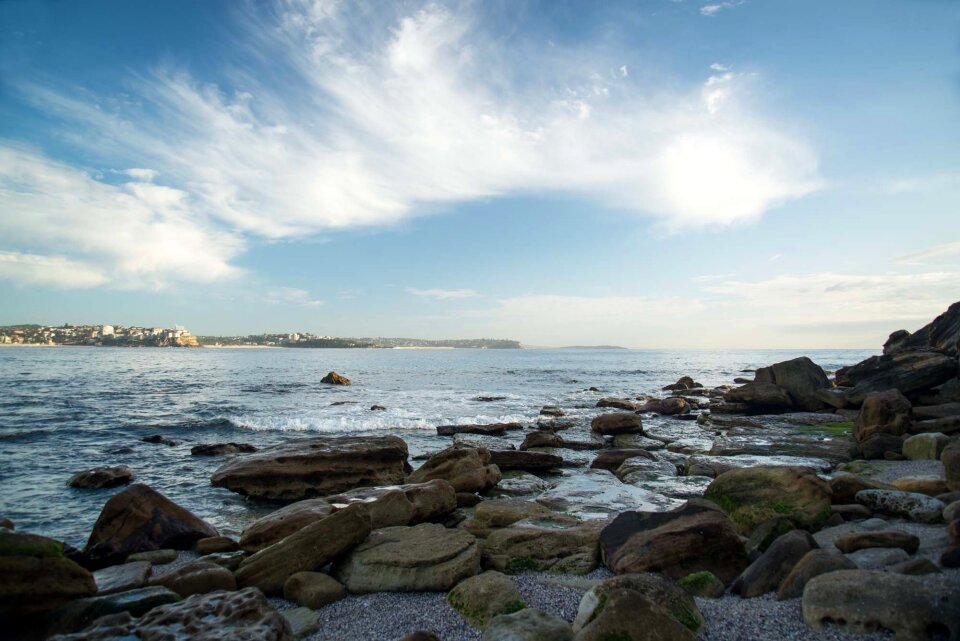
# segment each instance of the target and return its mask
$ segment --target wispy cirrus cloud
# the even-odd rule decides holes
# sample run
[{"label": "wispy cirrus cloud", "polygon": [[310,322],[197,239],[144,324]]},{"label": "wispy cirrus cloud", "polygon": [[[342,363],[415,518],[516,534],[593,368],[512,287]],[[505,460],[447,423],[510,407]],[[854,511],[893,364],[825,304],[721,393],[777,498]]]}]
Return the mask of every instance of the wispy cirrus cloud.
[{"label": "wispy cirrus cloud", "polygon": [[894,258],[894,263],[911,264],[919,264],[929,259],[949,256],[960,255],[960,241],[936,245],[923,250],[902,255]]},{"label": "wispy cirrus cloud", "polygon": [[704,16],[712,16],[722,11],[734,8],[741,5],[745,4],[746,0],[732,0],[723,2],[703,5],[700,9],[700,14]]},{"label": "wispy cirrus cloud", "polygon": [[[670,229],[748,222],[786,201],[820,188],[815,151],[746,101],[744,87],[755,79],[723,69],[680,91],[654,91],[632,80],[622,60],[558,46],[538,47],[505,39],[481,11],[430,4],[368,8],[359,4],[294,1],[249,5],[236,67],[211,80],[164,65],[128,76],[122,97],[77,90],[62,83],[14,77],[10,84],[26,102],[67,124],[57,134],[109,171],[123,171],[130,181],[119,186],[35,152],[23,156],[57,180],[13,175],[14,161],[0,166],[8,245],[18,238],[47,236],[48,249],[105,272],[108,283],[161,283],[178,278],[210,280],[237,273],[233,262],[251,238],[299,238],[326,230],[392,224],[437,205],[515,193],[552,192],[571,194],[657,219]],[[158,241],[164,234],[105,235],[89,244],[60,241],[55,224],[89,228],[97,205],[64,199],[61,180],[75,181],[113,212],[119,199],[133,203],[138,221],[175,219],[195,242],[184,246]],[[34,213],[43,202],[59,201],[66,208],[57,221]],[[24,153],[3,142],[8,159]]]},{"label": "wispy cirrus cloud", "polygon": [[308,290],[298,288],[286,287],[279,287],[268,290],[264,298],[264,302],[271,304],[280,304],[293,305],[303,307],[318,307],[323,305],[323,301],[314,299]]},{"label": "wispy cirrus cloud", "polygon": [[470,289],[444,289],[436,288],[428,289],[406,288],[406,292],[419,297],[436,299],[437,300],[450,300],[463,299],[476,297],[480,294]]}]

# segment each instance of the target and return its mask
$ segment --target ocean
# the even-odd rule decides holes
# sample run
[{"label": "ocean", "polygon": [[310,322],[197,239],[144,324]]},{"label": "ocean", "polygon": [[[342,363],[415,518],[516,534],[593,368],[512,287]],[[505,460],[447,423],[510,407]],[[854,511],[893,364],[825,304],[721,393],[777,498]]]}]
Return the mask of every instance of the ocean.
[{"label": "ocean", "polygon": [[[277,506],[255,503],[227,490],[209,486],[209,476],[225,459],[190,455],[190,447],[199,443],[237,441],[262,447],[288,439],[313,435],[392,434],[407,439],[412,455],[443,449],[450,441],[436,436],[435,427],[442,424],[508,422],[533,423],[544,404],[559,405],[568,415],[588,423],[599,395],[587,388],[600,387],[603,396],[629,397],[654,393],[685,374],[708,386],[725,384],[755,368],[806,354],[829,372],[872,355],[865,350],[809,350],[691,351],[563,349],[559,350],[219,349],[57,347],[0,348],[0,515],[12,519],[19,530],[50,535],[82,548],[104,502],[120,489],[80,490],[65,485],[72,473],[103,465],[129,465],[139,481],[150,485],[218,527],[224,535],[237,536],[246,524]],[[320,379],[332,369],[352,379],[352,387],[321,385]],[[159,433],[180,443],[176,447],[140,442],[141,437]],[[672,419],[645,417],[645,425]],[[504,397],[494,401],[478,401],[479,396]],[[385,411],[371,411],[374,404],[386,407]]]}]

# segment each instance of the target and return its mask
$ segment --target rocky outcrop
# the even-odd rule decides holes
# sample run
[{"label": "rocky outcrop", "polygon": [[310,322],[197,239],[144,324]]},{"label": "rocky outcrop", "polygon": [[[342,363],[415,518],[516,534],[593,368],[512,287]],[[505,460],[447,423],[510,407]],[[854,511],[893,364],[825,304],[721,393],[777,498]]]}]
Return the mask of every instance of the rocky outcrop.
[{"label": "rocky outcrop", "polygon": [[958,364],[957,357],[931,351],[905,351],[887,355],[870,357],[859,364],[837,371],[837,384],[846,386],[846,397],[851,403],[858,404],[863,402],[870,393],[896,389],[908,397],[931,389],[958,375]]},{"label": "rocky outcrop", "polygon": [[631,414],[611,413],[613,414],[603,414],[594,418],[591,423],[591,430],[599,434],[606,436],[614,436],[620,434],[642,434],[643,430],[641,418],[637,415]]},{"label": "rocky outcrop", "polygon": [[770,366],[758,369],[755,374],[754,382],[774,384],[786,392],[795,408],[804,411],[816,411],[826,406],[819,391],[830,388],[830,383],[822,369],[807,357],[799,357],[794,359],[777,363]]},{"label": "rocky outcrop", "polygon": [[379,486],[403,483],[407,464],[408,450],[404,440],[391,436],[377,437],[324,437],[293,440],[263,449],[255,453],[234,458],[215,471],[211,478],[212,485],[226,488],[244,495],[262,499],[295,500],[328,495],[365,486]]},{"label": "rocky outcrop", "polygon": [[136,619],[126,612],[101,618],[84,631],[74,634],[51,637],[57,641],[116,641],[120,639],[162,639],[166,641],[220,641],[225,638],[234,641],[293,641],[292,633],[284,618],[270,606],[263,594],[253,588],[234,592],[221,591],[191,597],[178,603],[158,606]]},{"label": "rocky outcrop", "polygon": [[857,441],[862,442],[876,434],[889,434],[895,436],[900,436],[906,432],[910,424],[911,416],[911,403],[901,392],[895,389],[871,393],[866,396],[854,424],[854,434]]},{"label": "rocky outcrop", "polygon": [[229,442],[227,443],[209,443],[196,445],[191,448],[191,455],[200,456],[218,456],[241,453],[250,453],[258,451],[256,447],[250,444]]},{"label": "rocky outcrop", "polygon": [[319,381],[324,384],[344,386],[348,386],[352,384],[350,380],[344,376],[334,371],[331,371]]},{"label": "rocky outcrop", "polygon": [[61,542],[41,536],[0,529],[0,615],[6,621],[0,636],[9,632],[7,620],[15,621],[23,616],[52,609],[70,600],[94,594],[97,588],[94,578],[87,570],[64,556],[64,546]]},{"label": "rocky outcrop", "polygon": [[436,479],[446,480],[453,486],[456,492],[474,492],[488,489],[496,485],[501,480],[501,473],[498,467],[492,464],[489,450],[482,448],[458,448],[454,447],[442,451],[432,456],[419,468],[410,474],[407,480],[411,483],[422,483]]},{"label": "rocky outcrop", "polygon": [[135,478],[133,471],[128,466],[97,467],[95,468],[74,474],[69,480],[67,484],[72,487],[87,489],[98,489],[115,487],[132,482]]},{"label": "rocky outcrop", "polygon": [[826,624],[842,624],[849,630],[861,633],[873,632],[879,628],[893,631],[899,641],[917,641],[930,639],[934,631],[942,634],[942,638],[960,639],[960,586],[947,580],[928,576],[916,577],[889,572],[864,570],[841,570],[817,576],[809,581],[803,591],[802,608],[804,621],[816,630],[823,630]]},{"label": "rocky outcrop", "polygon": [[693,572],[709,571],[728,584],[748,565],[743,545],[733,525],[723,512],[711,503],[700,500],[690,500],[680,508],[665,512],[623,512],[604,528],[600,536],[601,553],[604,564],[617,574],[652,571],[660,572],[671,578],[678,579]]},{"label": "rocky outcrop", "polygon": [[494,617],[504,614],[510,614],[523,609],[525,605],[511,578],[499,572],[488,571],[461,581],[447,596],[448,603],[467,623],[476,628],[484,629]]},{"label": "rocky outcrop", "polygon": [[598,543],[602,522],[589,522],[582,525],[564,528],[527,526],[498,529],[489,534],[483,543],[483,563],[485,567],[513,574],[530,570],[559,572],[573,574],[585,574],[596,568],[598,557]]},{"label": "rocky outcrop", "polygon": [[801,559],[810,551],[819,547],[810,534],[801,530],[793,530],[777,538],[734,582],[730,590],[744,598],[756,597],[777,589]]},{"label": "rocky outcrop", "polygon": [[787,517],[799,527],[816,531],[830,516],[831,492],[829,485],[818,477],[813,469],[801,467],[761,467],[733,469],[720,475],[707,488],[705,497],[720,506],[730,517],[741,533],[748,534],[761,522],[778,517]]},{"label": "rocky outcrop", "polygon": [[458,434],[474,434],[498,436],[502,436],[508,431],[522,430],[523,426],[519,423],[497,423],[493,424],[484,424],[478,425],[474,424],[458,425],[441,425],[436,428],[438,435],[445,436],[452,436]]},{"label": "rocky outcrop", "polygon": [[883,354],[894,354],[901,351],[914,350],[935,349],[951,355],[957,355],[960,348],[960,302],[955,302],[944,313],[935,318],[932,322],[911,334],[905,330],[899,330],[891,334],[884,346]]},{"label": "rocky outcrop", "polygon": [[[586,592],[581,599],[576,617],[572,626],[578,638],[604,638],[598,630],[590,630],[588,634],[580,636],[581,631],[593,627],[603,628],[608,634],[616,623],[630,627],[630,620],[636,617],[639,612],[618,621],[605,621],[600,627],[592,624],[603,616],[610,604],[623,597],[625,592],[633,592],[656,606],[655,613],[647,622],[656,627],[663,623],[660,619],[664,613],[681,627],[687,629],[689,636],[671,625],[665,626],[680,636],[666,635],[669,639],[690,638],[704,626],[704,620],[692,596],[675,582],[653,573],[637,573],[623,575],[603,580]],[[650,638],[649,631],[639,636],[635,634],[628,638]],[[649,608],[641,607],[644,615],[652,613]],[[644,616],[636,623],[643,624]],[[631,597],[630,602],[639,602]]]},{"label": "rocky outcrop", "polygon": [[244,560],[236,574],[237,584],[242,587],[256,587],[268,594],[280,594],[287,579],[296,572],[313,571],[322,567],[366,539],[371,531],[370,517],[363,505],[353,505],[305,527],[280,541]]},{"label": "rocky outcrop", "polygon": [[352,593],[424,591],[448,591],[460,581],[480,571],[481,546],[475,537],[464,530],[447,528],[438,524],[421,524],[414,526],[402,526],[385,528],[375,531],[336,565],[334,575]]},{"label": "rocky outcrop", "polygon": [[334,511],[334,507],[324,499],[307,499],[292,504],[275,511],[255,521],[243,531],[239,542],[242,549],[248,552],[258,552],[292,534],[309,524],[327,517]]},{"label": "rocky outcrop", "polygon": [[83,553],[93,567],[100,567],[124,560],[129,554],[166,548],[179,549],[188,549],[199,539],[218,535],[215,528],[148,486],[141,484],[134,484],[112,497],[104,506],[97,520]]}]

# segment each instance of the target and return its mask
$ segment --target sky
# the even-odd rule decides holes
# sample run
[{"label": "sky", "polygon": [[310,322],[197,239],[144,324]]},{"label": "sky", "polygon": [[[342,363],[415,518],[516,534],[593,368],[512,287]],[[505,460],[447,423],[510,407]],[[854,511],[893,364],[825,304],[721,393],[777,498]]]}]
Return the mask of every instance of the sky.
[{"label": "sky", "polygon": [[47,1],[0,1],[0,323],[182,325],[200,335],[303,331],[326,335],[514,339],[535,346],[610,344],[640,348],[878,348],[893,329],[916,330],[960,297],[960,4],[952,0],[702,0],[419,2]]}]

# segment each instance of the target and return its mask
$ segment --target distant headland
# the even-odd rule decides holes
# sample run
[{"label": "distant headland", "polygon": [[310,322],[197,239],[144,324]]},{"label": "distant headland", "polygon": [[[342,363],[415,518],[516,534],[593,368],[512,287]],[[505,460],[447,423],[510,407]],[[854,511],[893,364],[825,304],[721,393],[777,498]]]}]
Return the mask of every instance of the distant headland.
[{"label": "distant headland", "polygon": [[404,338],[352,338],[316,335],[308,332],[235,336],[195,336],[183,326],[168,328],[113,325],[74,325],[46,326],[34,324],[0,326],[0,345],[69,346],[164,347],[264,347],[319,348],[452,349],[520,349],[520,341],[487,338],[435,340]]}]

